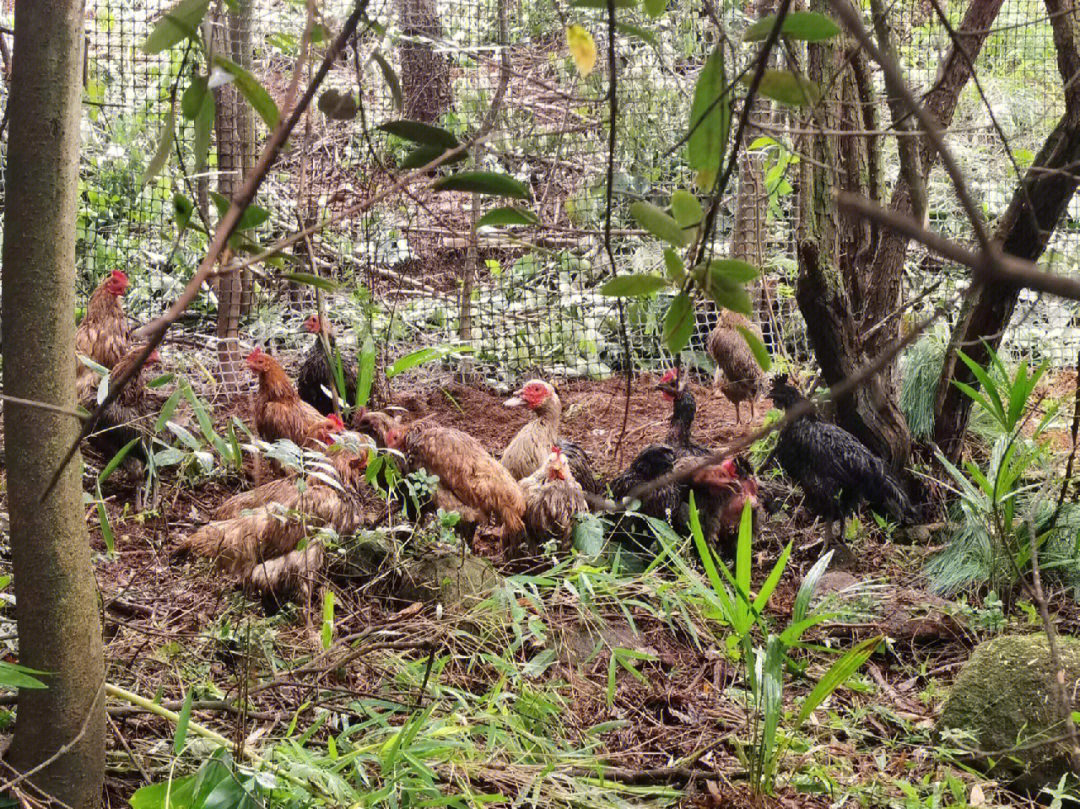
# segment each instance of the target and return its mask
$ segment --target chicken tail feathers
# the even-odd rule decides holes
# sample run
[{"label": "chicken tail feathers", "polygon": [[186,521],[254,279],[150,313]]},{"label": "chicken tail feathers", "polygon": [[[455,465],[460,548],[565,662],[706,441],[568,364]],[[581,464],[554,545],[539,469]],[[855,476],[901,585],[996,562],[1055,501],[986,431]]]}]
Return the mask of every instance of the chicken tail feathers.
[{"label": "chicken tail feathers", "polygon": [[918,513],[907,494],[896,479],[886,473],[868,479],[867,501],[875,510],[889,515],[899,523],[906,524],[917,521]]}]

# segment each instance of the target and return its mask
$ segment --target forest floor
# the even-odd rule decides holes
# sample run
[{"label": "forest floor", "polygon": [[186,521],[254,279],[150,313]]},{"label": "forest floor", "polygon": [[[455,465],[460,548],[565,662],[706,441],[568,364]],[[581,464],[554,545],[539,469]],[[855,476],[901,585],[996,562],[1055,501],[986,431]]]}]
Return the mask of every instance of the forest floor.
[{"label": "forest floor", "polygon": [[[848,533],[855,563],[822,578],[818,599],[834,616],[805,637],[817,649],[798,653],[799,668],[786,674],[781,734],[789,743],[779,765],[774,798],[761,799],[748,788],[746,750],[756,726],[746,700],[746,675],[709,606],[707,581],[690,545],[678,549],[683,562],[636,574],[582,558],[552,559],[543,571],[508,571],[494,585],[456,603],[414,603],[391,585],[392,574],[323,577],[307,600],[269,610],[204,560],[174,559],[177,545],[228,495],[247,484],[241,475],[166,476],[156,509],[135,512],[130,489],[119,472],[105,488],[105,506],[115,550],[108,552],[95,501],[85,506],[104,617],[108,681],[178,711],[189,689],[195,694],[192,721],[237,743],[238,759],[258,749],[295,800],[273,805],[348,805],[383,788],[432,800],[432,794],[485,796],[480,802],[620,806],[636,803],[706,806],[956,806],[1029,805],[1018,797],[966,771],[932,731],[947,690],[975,643],[988,636],[979,607],[930,595],[921,572],[935,541],[907,544],[878,530],[868,515]],[[635,378],[627,410],[624,378],[563,383],[564,434],[583,445],[607,478],[665,432],[670,406],[654,388],[655,376]],[[136,788],[193,770],[212,750],[193,739],[174,771],[174,722],[127,702],[109,700],[108,805],[124,806]],[[395,388],[393,404],[467,431],[496,453],[530,416],[520,409],[501,406],[505,395],[446,379]],[[790,620],[799,584],[820,553],[822,531],[792,503],[763,523],[753,545],[755,587],[759,586],[789,541],[793,556],[765,611],[768,624],[781,630]],[[865,666],[798,730],[786,731],[798,705],[832,662],[828,649],[842,650],[880,634],[885,642]],[[752,425],[736,425],[732,405],[697,384],[696,440],[720,446]],[[434,530],[407,535],[394,562],[430,554],[460,553]],[[424,722],[407,756],[388,769],[386,747],[419,712]],[[1080,632],[1080,616],[1069,598],[1058,598],[1062,632]],[[215,407],[215,422],[223,428],[232,416],[247,417],[242,397]],[[326,622],[325,592],[334,593],[333,621]],[[763,399],[756,410],[758,426],[769,406]],[[10,605],[0,629],[13,628]]]}]

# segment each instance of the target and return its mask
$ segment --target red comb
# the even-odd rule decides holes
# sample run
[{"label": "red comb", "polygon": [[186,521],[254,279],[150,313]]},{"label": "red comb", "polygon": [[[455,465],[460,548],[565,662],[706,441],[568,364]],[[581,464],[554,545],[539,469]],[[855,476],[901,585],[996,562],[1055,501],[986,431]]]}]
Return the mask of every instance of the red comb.
[{"label": "red comb", "polygon": [[660,384],[664,384],[676,380],[678,376],[678,373],[676,369],[672,368],[667,371],[660,380]]},{"label": "red comb", "polygon": [[335,430],[344,430],[345,426],[342,420],[339,415],[335,414],[331,414],[327,416],[327,419]]},{"label": "red comb", "polygon": [[128,279],[127,275],[121,270],[112,270],[111,276],[113,279],[123,281],[121,282],[127,283]]}]

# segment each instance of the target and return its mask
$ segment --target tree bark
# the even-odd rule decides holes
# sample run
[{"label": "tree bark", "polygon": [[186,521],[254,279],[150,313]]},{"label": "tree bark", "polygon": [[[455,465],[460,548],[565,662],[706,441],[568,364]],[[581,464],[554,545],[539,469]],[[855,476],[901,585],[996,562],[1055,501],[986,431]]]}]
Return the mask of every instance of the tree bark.
[{"label": "tree bark", "polygon": [[[995,231],[995,239],[1005,253],[1033,261],[1038,260],[1066,211],[1080,181],[1074,171],[1080,156],[1080,60],[1072,11],[1064,7],[1064,0],[1046,0],[1053,30],[1059,69],[1065,89],[1066,112],[1046,141],[1015,192]],[[997,351],[1014,312],[1020,289],[1008,284],[976,284],[966,297],[950,340],[938,385],[935,413],[935,440],[951,460],[958,461],[971,410],[971,401],[952,383],[957,380],[974,386],[977,382],[965,364],[957,361],[957,350],[961,350],[984,368],[989,362],[988,346]]]},{"label": "tree bark", "polygon": [[443,37],[443,32],[435,0],[398,0],[403,38],[399,51],[401,66],[401,78],[406,118],[432,124],[451,107],[452,100],[449,63],[445,55],[436,52],[430,43]]},{"label": "tree bark", "polygon": [[[104,769],[103,653],[98,604],[83,513],[79,459],[69,463],[48,498],[40,500],[50,478],[79,432],[73,417],[10,403],[5,408],[6,461],[20,663],[46,672],[47,690],[19,690],[16,728],[8,762],[22,773],[56,757],[21,785],[37,798],[36,791],[76,808],[100,806]],[[41,0],[18,4],[11,94],[2,277],[3,383],[7,394],[69,407],[75,402],[74,329],[75,243],[84,9],[81,0]]]},{"label": "tree bark", "polygon": [[[883,194],[878,139],[816,135],[811,146],[814,159],[837,169],[831,174],[804,162],[801,192],[799,250],[800,272],[796,296],[808,325],[808,334],[827,384],[832,385],[878,355],[898,338],[898,319],[862,338],[871,328],[890,316],[898,305],[908,239],[867,223],[839,218],[830,190],[837,187],[876,200]],[[809,76],[821,86],[831,88],[832,98],[823,105],[815,125],[835,131],[878,128],[869,67],[862,53],[847,42],[837,41],[808,47]],[[910,454],[910,433],[897,404],[896,367],[892,364],[853,395],[837,403],[837,421],[899,471]],[[1003,0],[973,0],[957,32],[962,52],[955,45],[944,61],[925,105],[944,128],[951,122],[960,92],[970,78],[969,63],[975,60]],[[894,187],[889,208],[912,214],[911,192],[901,172]],[[926,136],[919,138],[918,168],[925,183],[936,157]]]}]

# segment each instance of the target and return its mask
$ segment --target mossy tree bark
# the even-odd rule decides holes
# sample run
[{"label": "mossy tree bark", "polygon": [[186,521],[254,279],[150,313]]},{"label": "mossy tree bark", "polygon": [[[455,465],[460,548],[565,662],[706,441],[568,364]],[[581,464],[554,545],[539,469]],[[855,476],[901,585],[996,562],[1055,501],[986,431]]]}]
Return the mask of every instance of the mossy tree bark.
[{"label": "mossy tree bark", "polygon": [[[15,734],[8,762],[23,773],[47,761],[51,762],[22,784],[77,809],[100,806],[104,763],[103,654],[98,604],[83,513],[79,459],[70,462],[49,497],[41,499],[50,478],[79,432],[74,417],[10,403],[5,408],[6,461],[20,663],[48,672],[47,689],[19,691]],[[18,4],[11,94],[2,277],[3,383],[6,394],[71,407],[75,400],[74,330],[75,238],[84,10],[82,0],[41,0]]]},{"label": "mossy tree bark", "polygon": [[[809,148],[818,165],[803,163],[800,206],[798,302],[808,324],[808,334],[827,384],[832,386],[884,352],[899,336],[899,318],[890,318],[898,306],[908,239],[869,223],[838,216],[832,189],[856,192],[876,202],[884,196],[879,137],[836,134],[812,136]],[[878,130],[870,72],[866,59],[850,40],[840,39],[808,48],[808,76],[822,88],[831,88],[814,121],[816,127],[834,132]],[[911,443],[907,424],[898,407],[895,365],[891,364],[853,394],[837,403],[837,421],[898,470],[907,462]],[[976,59],[1003,0],[973,0],[957,32],[962,53],[954,46],[943,62],[934,86],[923,103],[944,128],[951,122],[961,90],[970,78],[969,64]],[[889,208],[910,215],[913,209],[910,191],[902,175],[896,180]],[[919,138],[919,171],[924,183],[937,157],[926,137]],[[814,9],[828,14],[827,3],[818,1]]]}]

